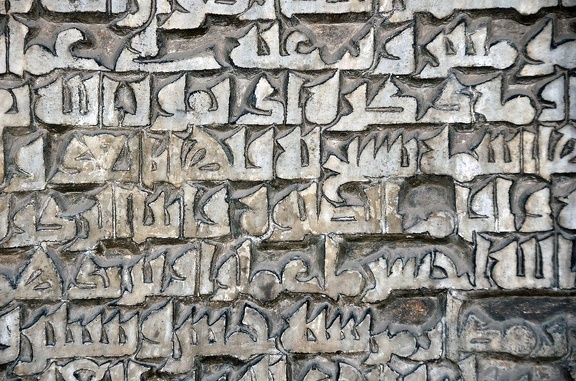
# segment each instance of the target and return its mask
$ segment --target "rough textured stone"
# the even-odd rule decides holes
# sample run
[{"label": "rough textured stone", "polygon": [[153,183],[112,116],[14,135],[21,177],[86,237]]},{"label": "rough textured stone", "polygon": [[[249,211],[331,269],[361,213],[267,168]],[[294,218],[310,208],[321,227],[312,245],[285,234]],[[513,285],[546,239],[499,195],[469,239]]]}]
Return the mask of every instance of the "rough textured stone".
[{"label": "rough textured stone", "polygon": [[0,4],[0,380],[51,381],[223,380],[234,381],[401,380],[409,381],[576,380],[576,2],[572,0],[341,0],[3,0]]}]

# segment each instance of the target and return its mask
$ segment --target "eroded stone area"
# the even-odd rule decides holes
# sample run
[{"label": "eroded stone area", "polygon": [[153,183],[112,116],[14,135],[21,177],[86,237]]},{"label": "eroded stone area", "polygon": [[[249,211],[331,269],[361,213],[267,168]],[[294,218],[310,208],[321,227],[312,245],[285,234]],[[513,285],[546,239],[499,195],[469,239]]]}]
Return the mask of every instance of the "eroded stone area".
[{"label": "eroded stone area", "polygon": [[572,0],[342,0],[2,0],[0,8],[0,380],[59,381],[210,380],[214,381],[325,380],[407,381],[576,380],[576,3]]}]

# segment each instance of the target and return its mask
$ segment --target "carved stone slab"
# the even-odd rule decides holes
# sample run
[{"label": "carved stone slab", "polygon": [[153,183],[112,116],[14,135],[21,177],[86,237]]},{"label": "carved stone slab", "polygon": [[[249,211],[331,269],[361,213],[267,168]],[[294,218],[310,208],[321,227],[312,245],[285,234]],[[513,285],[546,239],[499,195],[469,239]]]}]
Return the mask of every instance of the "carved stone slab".
[{"label": "carved stone slab", "polygon": [[576,380],[576,0],[1,0],[0,13],[0,380],[15,381],[201,381],[457,381]]}]

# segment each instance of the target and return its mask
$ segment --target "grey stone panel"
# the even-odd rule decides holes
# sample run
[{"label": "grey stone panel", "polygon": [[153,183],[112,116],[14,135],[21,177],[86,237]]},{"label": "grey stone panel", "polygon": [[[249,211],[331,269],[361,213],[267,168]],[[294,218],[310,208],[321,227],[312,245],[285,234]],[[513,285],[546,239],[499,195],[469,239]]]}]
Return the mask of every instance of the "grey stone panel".
[{"label": "grey stone panel", "polygon": [[0,2],[0,380],[53,381],[211,380],[215,381],[322,380],[411,381],[576,380],[576,3],[572,0],[479,0],[475,1],[367,0],[324,1],[276,0],[6,0]]}]

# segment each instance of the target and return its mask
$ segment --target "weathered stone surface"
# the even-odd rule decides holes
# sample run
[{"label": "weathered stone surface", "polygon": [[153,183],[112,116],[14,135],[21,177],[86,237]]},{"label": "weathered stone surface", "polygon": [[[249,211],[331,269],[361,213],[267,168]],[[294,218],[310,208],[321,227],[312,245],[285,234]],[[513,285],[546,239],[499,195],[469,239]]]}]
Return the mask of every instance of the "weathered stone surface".
[{"label": "weathered stone surface", "polygon": [[378,0],[312,1],[289,0],[4,0],[0,9],[0,380],[85,381],[182,380],[247,381],[282,380],[404,380],[409,381],[576,380],[576,3],[572,0],[484,0],[468,1]]}]

